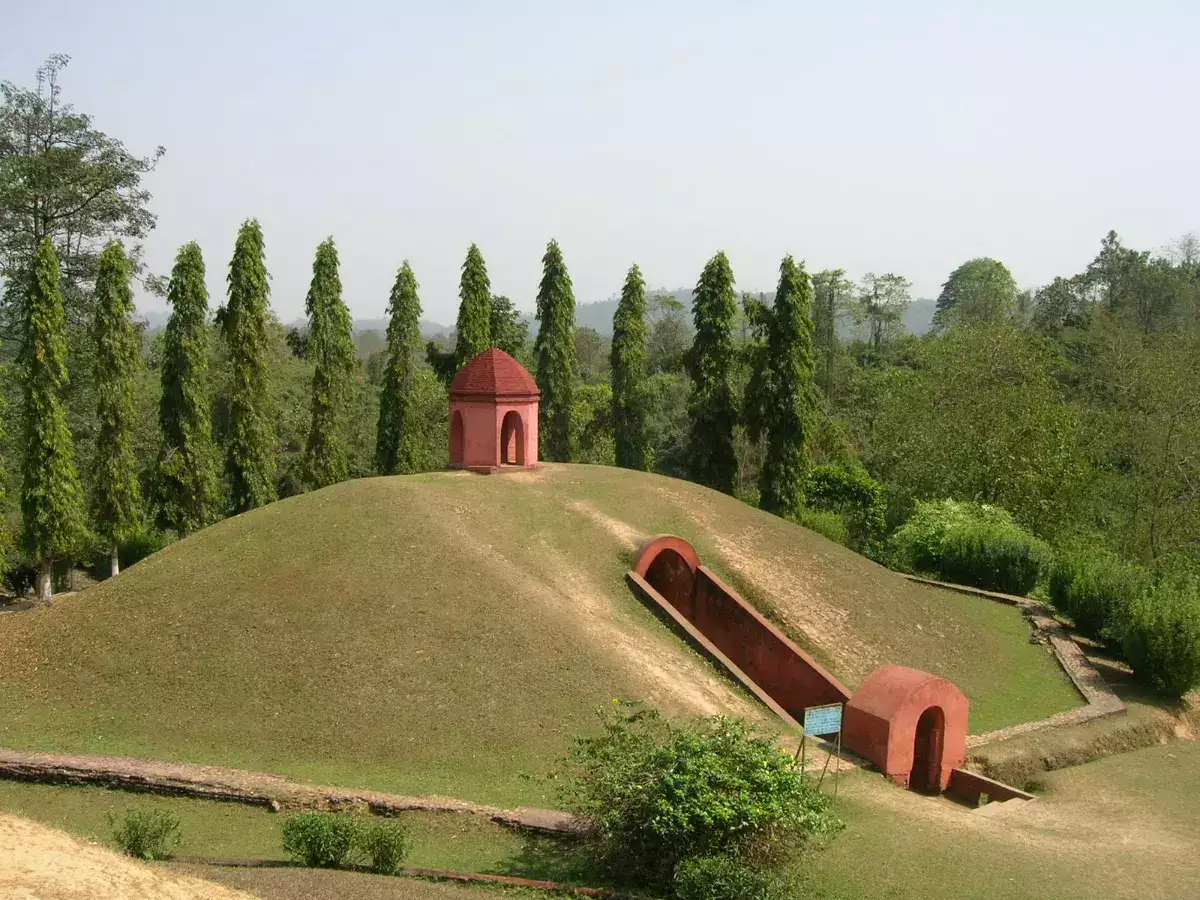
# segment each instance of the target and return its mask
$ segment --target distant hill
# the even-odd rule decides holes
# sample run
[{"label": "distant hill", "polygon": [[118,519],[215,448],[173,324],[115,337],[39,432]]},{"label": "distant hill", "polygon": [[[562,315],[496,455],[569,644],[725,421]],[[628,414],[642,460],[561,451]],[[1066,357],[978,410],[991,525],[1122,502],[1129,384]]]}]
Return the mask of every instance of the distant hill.
[{"label": "distant hill", "polygon": [[[612,322],[619,300],[615,297],[602,301],[576,305],[576,324],[580,327],[591,327],[603,336],[610,337],[612,333]],[[905,312],[903,322],[905,329],[911,334],[922,335],[931,330],[935,308],[935,299],[918,299],[911,302]],[[691,300],[691,289],[679,289],[668,293],[690,308]],[[839,329],[842,339],[850,339],[853,335],[853,323],[845,322]],[[774,293],[770,292],[763,295],[767,302],[773,302]]]}]

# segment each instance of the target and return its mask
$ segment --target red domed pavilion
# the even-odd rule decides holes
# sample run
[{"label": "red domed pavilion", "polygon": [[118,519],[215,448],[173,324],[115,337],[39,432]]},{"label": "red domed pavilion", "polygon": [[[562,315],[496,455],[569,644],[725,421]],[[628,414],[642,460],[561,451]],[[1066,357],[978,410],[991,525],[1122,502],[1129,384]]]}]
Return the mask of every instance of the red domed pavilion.
[{"label": "red domed pavilion", "polygon": [[450,388],[450,467],[492,472],[508,467],[532,468],[537,465],[539,390],[534,379],[515,358],[493,347],[478,354],[455,376]]}]

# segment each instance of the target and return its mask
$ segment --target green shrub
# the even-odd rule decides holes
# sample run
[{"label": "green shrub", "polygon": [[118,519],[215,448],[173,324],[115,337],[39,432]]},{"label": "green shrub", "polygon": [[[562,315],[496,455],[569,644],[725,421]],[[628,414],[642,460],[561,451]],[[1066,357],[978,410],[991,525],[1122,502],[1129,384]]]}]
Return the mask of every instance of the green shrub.
[{"label": "green shrub", "polygon": [[838,513],[806,507],[800,507],[792,518],[797,524],[816,532],[834,542],[844,546],[849,546],[849,536],[846,523],[842,515]]},{"label": "green shrub", "polygon": [[283,850],[295,861],[310,867],[335,868],[346,863],[354,849],[360,828],[358,819],[349,815],[336,813],[304,812],[289,817],[282,822]]},{"label": "green shrub", "polygon": [[886,527],[886,501],[883,487],[859,465],[824,465],[813,468],[806,476],[804,491],[804,502],[808,508],[840,514],[848,540],[841,541],[855,551],[876,559],[881,558]]},{"label": "green shrub", "polygon": [[1152,684],[1156,689],[1168,697],[1179,698],[1200,685],[1200,579],[1185,574],[1167,579],[1151,590],[1147,591],[1132,604],[1124,630],[1123,650],[1136,675]]},{"label": "green shrub", "polygon": [[393,819],[374,819],[361,822],[357,836],[356,846],[367,861],[371,871],[379,874],[394,875],[398,872],[410,846],[407,827],[401,822]]},{"label": "green shrub", "polygon": [[789,755],[742,720],[718,717],[683,726],[673,725],[653,710],[637,704],[616,703],[605,715],[602,735],[578,739],[567,760],[561,800],[588,828],[587,852],[595,865],[654,889],[670,889],[677,865],[687,857],[730,855],[764,865],[775,862],[809,836],[834,832],[843,826],[830,812],[829,799],[801,780]]},{"label": "green shrub", "polygon": [[1060,611],[1071,617],[1079,631],[1094,638],[1107,637],[1120,640],[1133,603],[1147,589],[1149,580],[1147,573],[1138,567],[1125,562],[1109,551],[1100,548],[1081,545],[1059,552],[1050,571],[1049,590],[1051,603]]},{"label": "green shrub", "polygon": [[1008,512],[993,506],[949,500],[918,502],[911,518],[891,539],[891,562],[898,568],[920,574],[928,574],[942,580],[1015,594],[1024,594],[1032,589],[1052,558],[1049,546],[1016,524]]},{"label": "green shrub", "polygon": [[674,880],[675,896],[680,900],[783,900],[787,895],[785,883],[773,873],[756,869],[733,857],[719,855],[687,858],[680,862],[675,871]]},{"label": "green shrub", "polygon": [[107,820],[112,830],[114,842],[123,853],[143,860],[159,860],[168,858],[181,839],[179,817],[168,810],[147,810],[131,809],[126,811],[120,820],[111,812],[107,814]]}]

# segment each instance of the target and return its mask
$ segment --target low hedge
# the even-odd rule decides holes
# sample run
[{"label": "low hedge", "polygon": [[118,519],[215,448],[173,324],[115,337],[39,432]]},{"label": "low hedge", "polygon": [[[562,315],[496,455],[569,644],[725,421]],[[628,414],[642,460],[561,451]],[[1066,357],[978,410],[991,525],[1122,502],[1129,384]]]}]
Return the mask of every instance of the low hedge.
[{"label": "low hedge", "polygon": [[1172,698],[1178,698],[1200,686],[1200,578],[1186,574],[1169,578],[1144,593],[1131,604],[1123,630],[1123,651],[1136,676],[1148,682],[1161,693]]},{"label": "low hedge", "polygon": [[886,526],[885,516],[886,508],[884,488],[859,465],[822,465],[814,468],[806,476],[804,488],[804,503],[808,510],[836,514],[842,519],[845,536],[839,542],[872,559],[879,559],[882,555]]},{"label": "low hedge", "polygon": [[1053,555],[1048,545],[1016,524],[1011,515],[1000,507],[950,500],[918,502],[911,518],[891,539],[891,562],[897,568],[947,581],[1014,594],[1027,594],[1050,564]]},{"label": "low hedge", "polygon": [[1051,602],[1058,610],[1071,618],[1080,632],[1094,638],[1105,638],[1120,641],[1133,604],[1150,586],[1149,574],[1139,567],[1128,563],[1110,551],[1092,546],[1078,545],[1059,552],[1050,571],[1049,590]]}]

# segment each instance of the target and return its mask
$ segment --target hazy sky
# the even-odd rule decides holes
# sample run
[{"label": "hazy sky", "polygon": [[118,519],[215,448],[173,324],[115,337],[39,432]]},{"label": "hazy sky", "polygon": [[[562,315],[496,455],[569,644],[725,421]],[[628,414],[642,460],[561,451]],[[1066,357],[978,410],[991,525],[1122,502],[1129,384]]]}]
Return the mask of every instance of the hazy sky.
[{"label": "hazy sky", "polygon": [[915,282],[915,296],[933,296],[952,267],[978,254],[1002,258],[1025,287],[1082,269],[1110,227],[1136,247],[1154,248],[1200,225],[1200,2],[931,2],[830,4],[731,2],[480,3],[320,2],[10,2],[1,15],[0,76],[31,86],[38,65],[53,51],[73,56],[63,80],[66,97],[138,153],[163,143],[168,152],[148,182],[160,222],[147,247],[151,266],[165,273],[179,244],[195,239],[204,248],[214,306],[224,299],[224,273],[240,221],[257,215],[265,230],[274,309],[286,321],[301,314],[315,246],[331,233],[339,246],[346,299],[357,317],[383,315],[395,269],[407,257],[417,272],[426,318],[453,323],[459,268],[470,241],[480,244],[494,287],[531,311],[545,243],[556,236],[564,250],[580,303],[617,292],[630,263],[637,260],[651,286],[691,285],[716,249],[729,253],[740,289],[772,289],[781,255],[790,252],[818,268],[900,272]]}]

